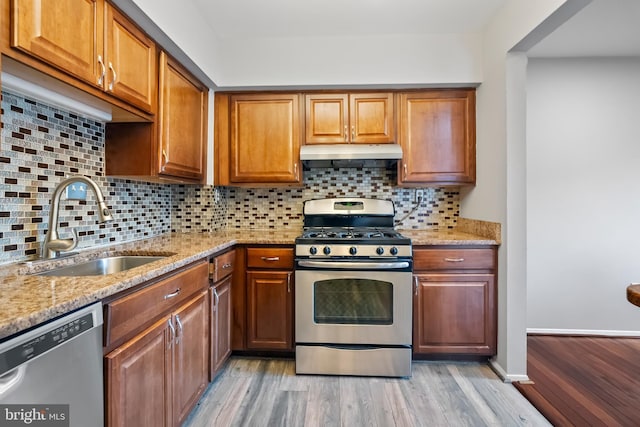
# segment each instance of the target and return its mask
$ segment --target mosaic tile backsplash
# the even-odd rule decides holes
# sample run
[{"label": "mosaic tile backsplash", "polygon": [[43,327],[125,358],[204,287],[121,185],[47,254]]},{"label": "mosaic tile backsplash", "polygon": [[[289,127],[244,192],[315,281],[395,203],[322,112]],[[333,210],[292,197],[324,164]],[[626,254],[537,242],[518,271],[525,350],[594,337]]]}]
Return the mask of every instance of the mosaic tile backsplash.
[{"label": "mosaic tile backsplash", "polygon": [[2,92],[2,137],[0,141],[0,263],[19,261],[40,255],[41,248],[48,226],[50,200],[56,185],[68,176],[79,174],[91,177],[102,189],[107,205],[111,209],[114,221],[102,224],[98,224],[94,194],[88,191],[87,201],[64,201],[60,204],[59,233],[61,238],[71,238],[71,228],[76,228],[79,235],[78,249],[140,239],[170,232],[171,186],[143,183],[104,177],[104,124],[7,92]]},{"label": "mosaic tile backsplash", "polygon": [[78,249],[136,240],[169,232],[206,232],[229,228],[273,229],[282,228],[300,229],[302,225],[302,208],[304,199],[350,196],[392,199],[396,207],[396,220],[403,219],[398,228],[454,228],[459,214],[459,193],[457,188],[423,188],[423,201],[416,207],[416,190],[396,187],[396,170],[375,167],[313,168],[304,172],[304,186],[300,188],[259,189],[147,183],[104,177],[105,124],[4,91],[2,95],[1,111],[2,133],[0,146],[0,264],[19,261],[39,256],[48,225],[50,199],[57,184],[67,176],[78,174],[89,176],[102,188],[106,202],[113,214],[114,221],[102,224],[97,222],[95,198],[90,191],[86,201],[62,201],[58,228],[61,238],[71,238],[71,229],[76,228],[79,234]]},{"label": "mosaic tile backsplash", "polygon": [[[368,197],[394,200],[397,221],[405,218],[397,227],[406,229],[447,228],[455,227],[459,212],[459,188],[440,188],[408,189],[395,186],[397,179],[395,170],[371,167],[356,168],[313,168],[304,172],[304,188],[263,189],[207,187],[191,185],[174,186],[171,230],[179,232],[200,231],[211,231],[226,227],[259,229],[302,228],[303,217],[302,213],[303,201],[315,198],[340,197]],[[416,191],[422,192],[422,201],[416,209]]]}]

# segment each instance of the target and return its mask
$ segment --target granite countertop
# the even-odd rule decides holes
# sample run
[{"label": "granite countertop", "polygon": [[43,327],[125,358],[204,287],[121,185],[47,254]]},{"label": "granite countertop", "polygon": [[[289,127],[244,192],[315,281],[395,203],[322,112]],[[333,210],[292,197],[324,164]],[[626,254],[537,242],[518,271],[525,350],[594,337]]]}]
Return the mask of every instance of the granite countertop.
[{"label": "granite countertop", "polygon": [[[237,244],[284,244],[293,245],[296,237],[302,232],[297,229],[273,230],[244,230],[240,229],[208,233],[194,233],[186,234],[172,233],[152,238],[105,247],[85,250],[76,256],[53,261],[2,265],[0,272],[0,339],[4,338],[48,320],[100,300],[231,247]],[[59,267],[101,257],[127,254],[144,255],[168,255],[166,258],[122,272],[102,276],[76,277],[37,276],[31,274],[53,268],[52,263]],[[499,244],[499,225],[497,235],[492,235],[479,228],[480,234],[473,234],[474,228],[462,221],[458,229],[441,231],[429,230],[398,230],[411,239],[414,245],[492,245]]]},{"label": "granite countertop", "polygon": [[640,283],[633,283],[627,287],[627,300],[631,303],[635,305],[640,307]]}]

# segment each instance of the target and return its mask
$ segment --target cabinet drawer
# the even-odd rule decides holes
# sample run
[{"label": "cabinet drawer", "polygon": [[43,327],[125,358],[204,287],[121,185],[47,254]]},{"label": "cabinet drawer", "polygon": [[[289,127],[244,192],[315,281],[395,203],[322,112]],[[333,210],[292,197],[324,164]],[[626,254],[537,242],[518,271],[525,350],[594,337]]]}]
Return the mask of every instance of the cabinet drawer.
[{"label": "cabinet drawer", "polygon": [[208,286],[208,266],[205,261],[195,266],[180,272],[173,276],[126,296],[116,300],[106,305],[105,318],[106,332],[105,347],[127,336],[146,325],[160,315],[166,312],[199,290],[204,289]]},{"label": "cabinet drawer", "polygon": [[250,268],[273,269],[280,269],[289,270],[293,268],[294,252],[294,248],[247,248],[247,267]]},{"label": "cabinet drawer", "polygon": [[469,269],[495,269],[495,264],[494,249],[486,248],[488,249],[417,249],[413,251],[414,270],[446,270]]},{"label": "cabinet drawer", "polygon": [[213,270],[211,273],[211,278],[214,283],[219,281],[224,278],[233,273],[235,262],[235,258],[236,254],[235,250],[233,250],[215,257],[213,260],[212,265]]}]

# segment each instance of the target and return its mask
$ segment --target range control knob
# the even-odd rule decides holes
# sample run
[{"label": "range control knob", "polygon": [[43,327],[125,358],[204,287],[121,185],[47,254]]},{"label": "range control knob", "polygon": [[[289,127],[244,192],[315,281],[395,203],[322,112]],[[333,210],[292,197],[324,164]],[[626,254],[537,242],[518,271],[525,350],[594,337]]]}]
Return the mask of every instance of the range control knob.
[{"label": "range control knob", "polygon": [[312,255],[316,255],[317,253],[317,248],[315,246],[311,246],[309,249],[309,253]]},{"label": "range control knob", "polygon": [[350,246],[349,253],[352,255],[356,255],[357,251],[357,248],[354,246],[352,246],[351,248]]},{"label": "range control knob", "polygon": [[376,253],[379,255],[382,255],[384,253],[384,249],[383,247],[379,247],[376,249]]},{"label": "range control knob", "polygon": [[392,247],[390,250],[391,255],[395,256],[396,255],[398,254],[398,249],[396,247]]},{"label": "range control knob", "polygon": [[329,246],[325,246],[323,249],[323,253],[326,255],[329,255],[331,252],[331,248]]}]

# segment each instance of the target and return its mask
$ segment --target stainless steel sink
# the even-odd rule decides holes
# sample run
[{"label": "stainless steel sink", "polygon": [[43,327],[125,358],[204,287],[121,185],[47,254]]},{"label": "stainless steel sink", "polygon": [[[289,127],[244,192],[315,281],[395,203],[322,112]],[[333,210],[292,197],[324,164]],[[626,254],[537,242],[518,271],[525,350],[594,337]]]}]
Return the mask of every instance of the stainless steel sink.
[{"label": "stainless steel sink", "polygon": [[121,272],[147,264],[167,257],[168,255],[153,256],[131,255],[124,255],[122,256],[114,256],[97,259],[43,272],[37,273],[35,275],[48,276],[95,276],[106,275]]}]

